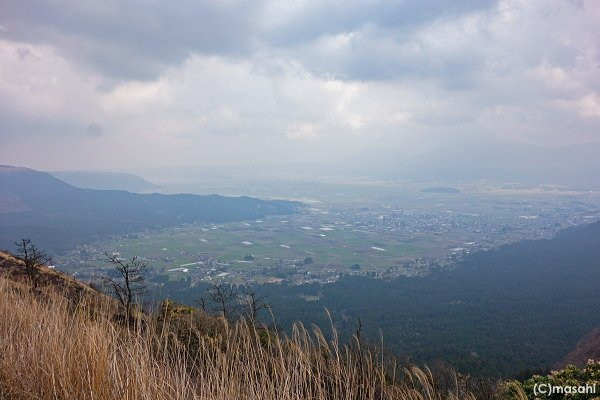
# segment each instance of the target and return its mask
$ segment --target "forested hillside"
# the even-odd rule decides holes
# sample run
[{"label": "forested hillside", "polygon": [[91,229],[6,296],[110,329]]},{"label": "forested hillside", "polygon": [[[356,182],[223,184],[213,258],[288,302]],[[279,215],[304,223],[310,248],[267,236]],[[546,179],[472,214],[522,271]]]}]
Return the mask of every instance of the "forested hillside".
[{"label": "forested hillside", "polygon": [[152,194],[136,194],[123,191],[80,189],[70,185],[46,173],[23,168],[4,166],[0,168],[0,249],[12,249],[13,242],[20,237],[30,237],[41,246],[52,252],[58,252],[71,248],[77,243],[84,242],[103,235],[137,231],[199,221],[210,222],[220,222],[260,218],[267,215],[293,213],[300,204],[286,201],[268,201],[247,197],[227,197],[215,195],[202,196],[185,194],[172,195]]},{"label": "forested hillside", "polygon": [[[339,282],[322,286],[316,285],[287,286],[283,285],[270,285],[260,288],[267,294],[279,326],[288,327],[296,320],[325,326],[329,324],[325,308],[332,312],[333,322],[345,338],[355,332],[360,317],[364,336],[378,342],[381,328],[386,348],[396,354],[408,354],[414,361],[425,362],[443,360],[466,372],[499,376],[512,376],[525,369],[551,368],[574,348],[579,339],[600,324],[600,234],[600,222],[585,227],[564,231],[552,240],[526,241],[474,255],[459,264],[451,271],[439,271],[425,278],[402,278],[390,281],[353,277],[342,278]],[[191,302],[203,289],[199,287],[172,294],[179,299]],[[304,301],[306,295],[312,296],[317,301]]]}]

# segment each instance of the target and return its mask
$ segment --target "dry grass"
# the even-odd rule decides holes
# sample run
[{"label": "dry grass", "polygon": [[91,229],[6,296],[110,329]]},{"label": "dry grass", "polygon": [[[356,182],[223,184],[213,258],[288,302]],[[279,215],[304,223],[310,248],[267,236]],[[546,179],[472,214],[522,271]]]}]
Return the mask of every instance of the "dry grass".
[{"label": "dry grass", "polygon": [[411,368],[397,370],[392,363],[383,363],[381,355],[355,342],[349,347],[339,345],[335,336],[329,342],[317,328],[312,333],[298,324],[289,338],[243,322],[232,324],[204,315],[196,309],[183,312],[163,309],[160,317],[148,317],[132,331],[113,321],[110,300],[102,307],[96,299],[91,306],[85,298],[75,305],[59,293],[34,294],[23,285],[0,277],[0,397],[12,399],[232,399],[258,400],[325,399],[475,399],[471,394],[466,393],[456,375],[450,387],[439,388],[428,369]]}]

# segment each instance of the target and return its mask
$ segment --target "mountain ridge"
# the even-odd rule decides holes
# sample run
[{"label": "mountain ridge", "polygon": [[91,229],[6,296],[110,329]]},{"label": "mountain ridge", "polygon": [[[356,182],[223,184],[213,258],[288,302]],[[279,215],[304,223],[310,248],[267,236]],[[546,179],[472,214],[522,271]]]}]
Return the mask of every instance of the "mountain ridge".
[{"label": "mountain ridge", "polygon": [[84,189],[107,190],[122,190],[134,193],[150,193],[156,191],[161,187],[137,175],[128,173],[114,172],[90,171],[50,171],[49,173],[55,177],[73,186]]},{"label": "mountain ridge", "polygon": [[210,195],[176,194],[171,195],[157,194],[139,194],[116,190],[80,189],[66,183],[47,173],[21,167],[0,166],[0,248],[9,248],[16,239],[22,236],[30,237],[50,251],[63,251],[78,243],[86,241],[98,236],[160,228],[187,223],[204,222],[221,223],[231,221],[262,218],[270,215],[295,213],[301,203],[282,200],[263,200],[246,196],[228,197],[214,194]]}]

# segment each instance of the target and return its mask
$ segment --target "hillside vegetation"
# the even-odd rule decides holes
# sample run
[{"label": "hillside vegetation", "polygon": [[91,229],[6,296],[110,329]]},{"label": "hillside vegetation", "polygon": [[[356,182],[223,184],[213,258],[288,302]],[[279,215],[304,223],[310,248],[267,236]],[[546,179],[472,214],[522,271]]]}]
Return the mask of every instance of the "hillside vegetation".
[{"label": "hillside vegetation", "polygon": [[[450,363],[461,372],[505,378],[512,377],[525,370],[546,369],[556,367],[583,337],[590,335],[589,340],[581,342],[579,354],[574,354],[565,361],[582,366],[587,360],[586,355],[599,356],[589,348],[598,345],[598,335],[589,334],[600,325],[600,294],[597,287],[600,277],[600,222],[562,231],[553,239],[520,242],[494,250],[474,254],[456,265],[453,271],[438,271],[425,278],[403,278],[387,281],[357,277],[346,277],[332,284],[291,286],[273,285],[258,288],[268,295],[280,328],[285,329],[296,321],[315,322],[322,326],[328,322],[321,310],[328,308],[342,338],[348,339],[355,329],[358,318],[362,320],[365,337],[378,338],[381,330],[390,351],[400,355],[408,354],[414,362],[431,364],[440,359]],[[200,287],[172,294],[182,301],[188,301],[198,295]],[[303,296],[316,296],[316,301],[306,301]]]},{"label": "hillside vegetation", "polygon": [[[535,385],[600,385],[600,362],[590,361],[581,369],[571,365],[547,375],[535,375],[522,381],[494,381],[457,374],[450,368],[433,372],[429,369],[399,363],[393,358],[386,357],[377,347],[364,343],[358,331],[349,345],[341,345],[334,329],[329,340],[317,326],[311,332],[297,323],[288,337],[276,331],[241,320],[233,322],[166,299],[154,313],[136,312],[133,324],[123,322],[117,301],[61,273],[46,267],[40,267],[44,278],[36,289],[28,283],[22,261],[6,252],[0,252],[0,399],[118,399],[289,400],[293,399],[418,400],[495,400],[560,399],[565,395],[534,395]],[[597,399],[596,394],[577,394],[570,398],[585,400]]]},{"label": "hillside vegetation", "polygon": [[475,399],[469,391],[467,379],[448,371],[443,380],[437,381],[429,370],[408,366],[402,368],[391,360],[384,359],[380,353],[356,339],[348,346],[339,345],[335,335],[328,341],[318,328],[311,332],[297,324],[290,336],[282,336],[271,330],[253,325],[243,320],[231,323],[193,308],[165,301],[154,314],[138,314],[135,325],[127,326],[116,317],[115,301],[57,272],[48,270],[53,278],[34,291],[19,272],[20,261],[5,253],[0,253],[0,393],[2,398],[19,399],[316,399]]},{"label": "hillside vegetation", "polygon": [[276,200],[270,201],[247,197],[227,197],[216,195],[205,196],[186,194],[167,195],[157,194],[139,194],[116,190],[103,190],[81,189],[70,185],[46,173],[29,169],[0,165],[0,249],[12,246],[15,237],[28,236],[34,231],[32,239],[51,253],[61,252],[73,248],[76,244],[107,235],[134,232],[201,221],[217,223],[262,218],[269,215],[294,213],[300,203]]}]

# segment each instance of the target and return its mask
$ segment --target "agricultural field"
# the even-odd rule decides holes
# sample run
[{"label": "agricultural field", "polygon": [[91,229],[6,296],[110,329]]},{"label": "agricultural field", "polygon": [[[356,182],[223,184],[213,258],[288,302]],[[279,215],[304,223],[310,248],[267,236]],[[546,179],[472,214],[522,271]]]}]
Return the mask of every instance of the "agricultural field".
[{"label": "agricultural field", "polygon": [[372,269],[382,268],[412,259],[424,250],[415,239],[399,240],[397,235],[380,233],[357,229],[352,224],[330,221],[322,215],[306,214],[306,215],[269,218],[262,220],[216,225],[192,225],[155,232],[126,236],[102,244],[106,251],[115,252],[126,258],[136,255],[143,255],[153,267],[177,266],[172,268],[190,267],[203,258],[208,257],[221,264],[229,264],[230,269],[249,270],[285,264],[297,264],[312,260],[312,267],[346,267],[356,264]]},{"label": "agricultural field", "polygon": [[420,276],[428,274],[432,269],[446,267],[470,254],[524,239],[551,238],[560,229],[600,219],[595,200],[582,195],[546,193],[500,193],[480,190],[467,193],[424,193],[417,191],[398,193],[383,192],[364,201],[342,195],[336,203],[330,200],[336,193],[328,193],[328,198],[306,199],[306,206],[298,214],[223,224],[188,224],[155,231],[140,232],[108,238],[100,242],[87,244],[58,261],[60,268],[82,274],[106,267],[105,253],[118,254],[121,258],[144,257],[152,273],[173,280],[186,279],[208,281],[219,279],[238,281],[275,282],[284,281],[299,283],[335,281],[342,274],[356,274],[387,278],[398,276]]}]

